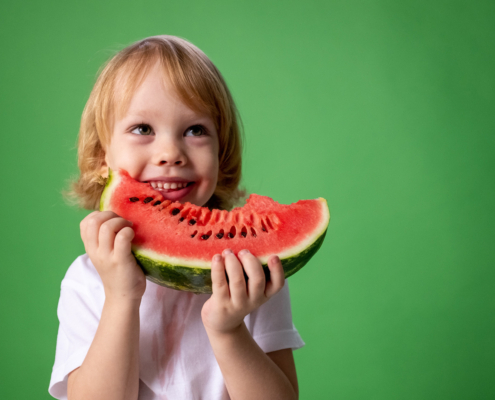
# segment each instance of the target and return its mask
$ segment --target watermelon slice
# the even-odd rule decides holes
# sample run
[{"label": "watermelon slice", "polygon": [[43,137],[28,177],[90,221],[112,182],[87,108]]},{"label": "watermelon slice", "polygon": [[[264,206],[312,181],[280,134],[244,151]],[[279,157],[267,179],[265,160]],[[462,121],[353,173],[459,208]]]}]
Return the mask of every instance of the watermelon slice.
[{"label": "watermelon slice", "polygon": [[187,203],[172,202],[165,199],[147,183],[135,181],[126,171],[111,171],[100,204],[100,210],[110,210],[133,223],[135,234],[132,247],[134,255],[149,280],[166,287],[198,293],[211,293],[211,258],[229,247],[235,254],[243,249],[247,249],[261,261],[268,279],[270,274],[266,263],[271,255],[279,255],[287,278],[304,266],[320,247],[324,239],[330,217],[326,200],[322,198],[311,200],[302,200],[290,205],[282,205],[267,197],[253,194],[248,198],[245,206],[228,211],[201,207]]}]

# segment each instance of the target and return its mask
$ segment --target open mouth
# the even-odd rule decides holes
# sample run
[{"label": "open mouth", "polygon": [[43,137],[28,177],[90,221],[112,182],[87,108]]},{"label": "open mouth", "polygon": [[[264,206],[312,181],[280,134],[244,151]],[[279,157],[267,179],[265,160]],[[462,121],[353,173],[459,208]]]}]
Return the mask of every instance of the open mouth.
[{"label": "open mouth", "polygon": [[155,190],[159,192],[164,198],[173,201],[179,201],[183,197],[187,195],[192,189],[195,183],[196,182],[184,182],[186,181],[178,182],[150,181],[149,181],[150,186]]},{"label": "open mouth", "polygon": [[153,189],[167,192],[170,191],[180,190],[184,188],[188,187],[194,184],[194,182],[170,182],[156,181],[153,181],[149,182]]}]

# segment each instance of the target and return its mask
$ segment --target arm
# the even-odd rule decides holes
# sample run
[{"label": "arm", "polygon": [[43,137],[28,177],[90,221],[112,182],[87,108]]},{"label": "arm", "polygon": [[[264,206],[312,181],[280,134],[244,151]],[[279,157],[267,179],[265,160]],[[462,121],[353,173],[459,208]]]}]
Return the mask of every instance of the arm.
[{"label": "arm", "polygon": [[[228,391],[233,400],[252,399],[281,399],[286,400],[298,398],[297,378],[291,350],[287,349],[265,354],[252,338],[243,321],[245,316],[265,302],[284,286],[284,275],[282,266],[278,257],[270,257],[269,264],[271,279],[265,286],[265,277],[260,262],[248,252],[239,252],[239,260],[227,249],[223,258],[218,255],[214,257],[212,264],[213,295],[205,304],[202,311],[202,317],[212,348],[225,380]],[[243,268],[250,279],[245,283]],[[229,277],[229,283],[224,275],[226,270]]]},{"label": "arm", "polygon": [[286,349],[271,353],[265,354],[255,342],[243,323],[236,331],[226,335],[216,335],[209,333],[210,342],[222,372],[230,395],[233,400],[248,399],[255,399],[286,400],[298,398],[297,380],[294,363],[289,361],[292,356],[292,350]]},{"label": "arm", "polygon": [[292,349],[288,348],[289,349],[284,349],[267,353],[270,358],[282,371],[289,380],[296,393],[296,399],[299,395],[299,390],[296,369]]},{"label": "arm", "polygon": [[122,400],[137,399],[139,384],[139,307],[146,285],[144,276],[131,254],[130,244],[134,234],[129,222],[110,212],[94,212],[84,219],[81,224],[81,235],[87,252],[102,280],[105,291],[105,300],[98,328],[90,348],[81,366],[69,375],[68,386],[68,396],[69,400],[88,399]]},{"label": "arm", "polygon": [[69,375],[68,386],[68,400],[87,399],[137,399],[138,395],[139,365],[139,303],[120,303],[106,300],[103,309],[100,323],[90,348],[81,367],[75,370]]}]

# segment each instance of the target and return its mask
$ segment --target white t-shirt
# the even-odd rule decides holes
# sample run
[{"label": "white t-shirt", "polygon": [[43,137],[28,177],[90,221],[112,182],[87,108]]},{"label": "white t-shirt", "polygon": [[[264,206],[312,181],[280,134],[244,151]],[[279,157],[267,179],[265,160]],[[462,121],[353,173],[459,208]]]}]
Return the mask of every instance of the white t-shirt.
[{"label": "white t-shirt", "polygon": [[[177,291],[148,282],[140,307],[140,375],[139,400],[167,399],[172,400],[212,400],[229,398],[220,369],[217,363],[201,319],[201,308],[210,295]],[[77,258],[71,266],[62,282],[58,313],[60,323],[57,340],[56,355],[48,393],[58,399],[67,399],[67,379],[70,372],[81,365],[91,344],[100,320],[105,297],[102,281],[88,256],[84,255]],[[305,345],[292,322],[288,285],[286,281],[283,289],[266,303],[246,317],[244,321],[253,338],[265,353],[288,348],[297,349]]]}]

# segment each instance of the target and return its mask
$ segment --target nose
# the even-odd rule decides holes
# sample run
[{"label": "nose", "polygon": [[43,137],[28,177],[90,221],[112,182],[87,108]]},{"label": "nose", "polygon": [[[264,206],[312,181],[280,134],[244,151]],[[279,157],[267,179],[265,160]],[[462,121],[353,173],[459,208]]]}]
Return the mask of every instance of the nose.
[{"label": "nose", "polygon": [[166,141],[166,143],[162,143],[158,146],[155,155],[155,164],[162,166],[164,165],[173,166],[182,166],[186,164],[187,160],[186,154],[182,148],[181,144],[174,141]]},{"label": "nose", "polygon": [[[162,160],[161,160],[159,164],[162,165],[164,165],[168,163],[168,164],[172,164],[171,163],[170,161]],[[172,163],[175,165],[181,165],[182,163],[182,161],[181,160],[177,160]]]},{"label": "nose", "polygon": [[162,159],[159,161],[159,165],[166,165],[164,164],[173,165],[180,165],[184,164],[184,161],[181,156],[180,159],[176,159],[177,157],[163,157],[167,159]]}]

